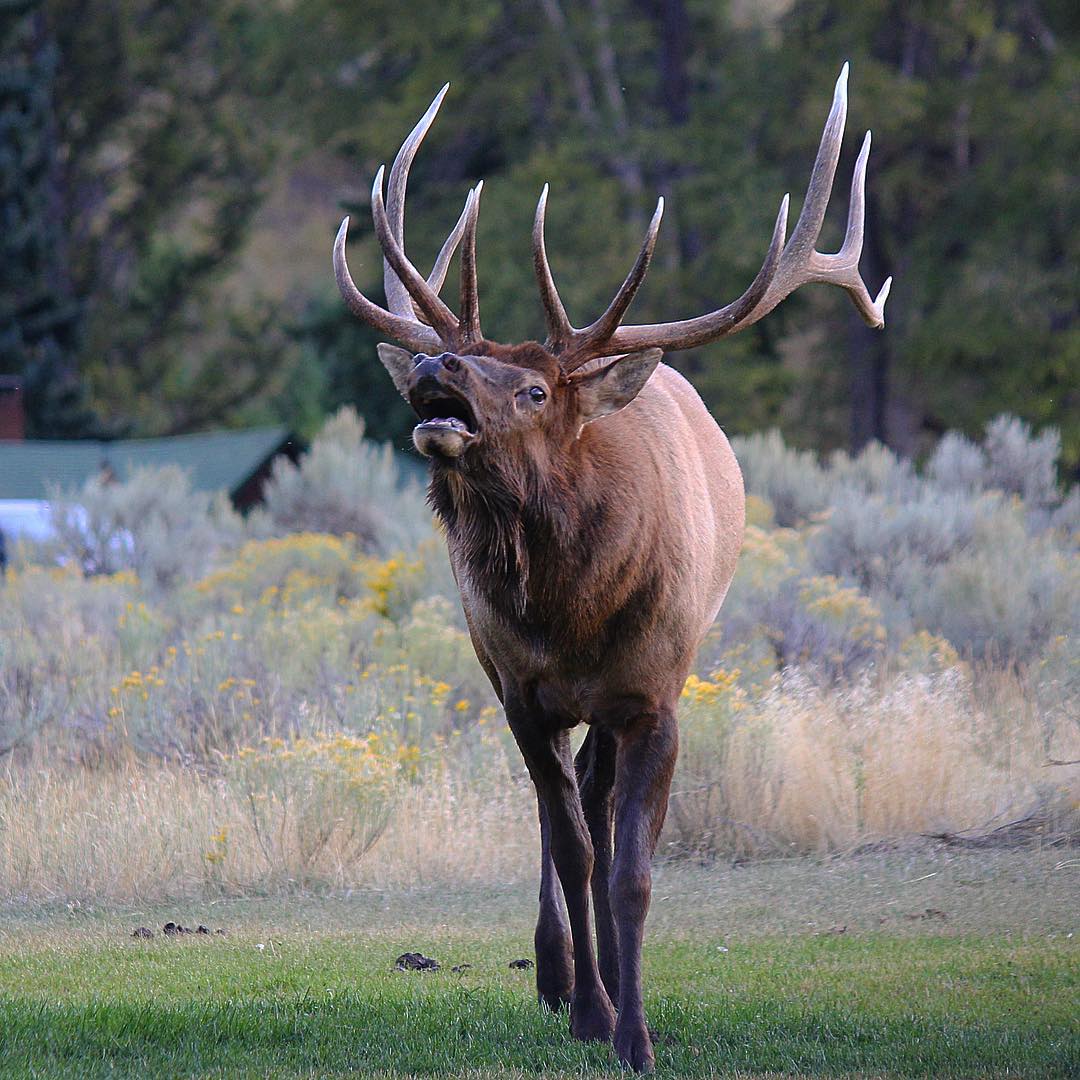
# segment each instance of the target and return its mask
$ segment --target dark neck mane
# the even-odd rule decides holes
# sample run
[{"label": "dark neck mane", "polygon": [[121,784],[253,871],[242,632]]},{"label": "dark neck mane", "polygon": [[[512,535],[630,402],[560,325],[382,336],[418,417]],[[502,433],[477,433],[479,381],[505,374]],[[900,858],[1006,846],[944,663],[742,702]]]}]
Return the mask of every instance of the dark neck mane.
[{"label": "dark neck mane", "polygon": [[632,639],[665,606],[657,600],[671,583],[670,565],[665,538],[645,500],[633,497],[633,488],[642,482],[639,461],[630,466],[595,442],[586,449],[581,440],[562,461],[518,472],[511,464],[488,470],[481,465],[459,470],[435,467],[429,491],[430,503],[446,527],[448,545],[461,587],[485,604],[521,636],[541,642],[547,655],[562,655],[570,665],[584,670],[600,661],[619,641]]},{"label": "dark neck mane", "polygon": [[428,501],[443,523],[451,551],[467,569],[472,586],[480,590],[495,607],[520,620],[550,587],[548,579],[574,581],[574,568],[581,564],[582,552],[574,535],[579,499],[572,492],[563,470],[552,469],[543,477],[538,471],[507,468],[446,469],[435,467],[429,488]]}]

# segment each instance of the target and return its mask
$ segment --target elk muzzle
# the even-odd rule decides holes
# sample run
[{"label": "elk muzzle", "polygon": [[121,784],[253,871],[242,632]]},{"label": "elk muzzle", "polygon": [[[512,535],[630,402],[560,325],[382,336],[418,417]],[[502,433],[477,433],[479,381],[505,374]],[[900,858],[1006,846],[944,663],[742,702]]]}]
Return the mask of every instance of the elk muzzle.
[{"label": "elk muzzle", "polygon": [[460,359],[451,352],[435,357],[421,357],[413,368],[408,396],[410,403],[421,420],[413,430],[413,442],[419,452],[428,457],[450,459],[459,458],[478,435],[478,426],[474,412],[466,394],[457,384],[466,377]]}]

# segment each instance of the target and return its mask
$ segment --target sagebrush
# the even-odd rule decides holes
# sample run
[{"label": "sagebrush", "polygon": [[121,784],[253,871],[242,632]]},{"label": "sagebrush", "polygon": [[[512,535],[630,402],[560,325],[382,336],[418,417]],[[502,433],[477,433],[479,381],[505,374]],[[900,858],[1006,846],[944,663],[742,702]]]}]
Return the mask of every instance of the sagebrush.
[{"label": "sagebrush", "polygon": [[[0,894],[8,898],[163,896],[205,891],[245,892],[468,873],[512,878],[532,872],[535,825],[530,785],[491,688],[472,651],[442,544],[415,488],[385,451],[362,448],[384,471],[355,488],[346,505],[376,501],[363,532],[301,531],[305,504],[323,529],[343,473],[308,464],[328,447],[356,447],[359,427],[346,415],[278,489],[270,510],[246,524],[172,475],[159,484],[146,474],[92,491],[83,519],[70,507],[62,564],[46,548],[24,555],[0,595]],[[962,831],[1035,815],[1046,838],[1076,836],[1080,786],[1080,759],[1080,565],[1074,496],[1051,482],[1056,443],[1003,419],[980,445],[950,436],[921,472],[879,446],[822,464],[769,436],[743,441],[751,519],[735,583],[682,697],[682,754],[662,850],[673,855],[823,852],[910,833]]]}]

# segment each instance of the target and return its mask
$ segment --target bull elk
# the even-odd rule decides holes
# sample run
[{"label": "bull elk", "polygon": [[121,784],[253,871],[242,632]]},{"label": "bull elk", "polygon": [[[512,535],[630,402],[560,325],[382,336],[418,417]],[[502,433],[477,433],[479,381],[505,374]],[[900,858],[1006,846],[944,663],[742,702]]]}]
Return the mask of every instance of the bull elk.
[{"label": "bull elk", "polygon": [[[678,744],[676,704],[702,637],[713,622],[733,576],[745,523],[742,475],[727,439],[687,380],[660,362],[663,351],[699,346],[751,326],[805,282],[827,282],[847,290],[867,324],[881,328],[890,278],[873,301],[859,275],[869,131],[854,169],[846,233],[840,252],[824,255],[816,250],[841,147],[847,104],[847,64],[843,65],[798,222],[787,240],[788,196],[783,197],[764,263],[742,297],[705,315],[669,323],[623,326],[624,317],[647,272],[664,206],[660,199],[633,267],[603,315],[580,330],[571,324],[552,277],[545,246],[546,184],[539,199],[532,233],[533,259],[547,325],[547,340],[506,346],[486,339],[481,331],[476,274],[476,234],[481,184],[469,191],[462,214],[425,278],[406,256],[402,232],[409,167],[447,92],[444,86],[402,146],[390,171],[384,202],[384,169],[379,169],[372,192],[373,223],[384,258],[385,308],[370,301],[355,286],[344,257],[348,218],[341,223],[332,255],[337,281],[347,305],[361,320],[406,347],[379,344],[379,358],[418,417],[412,441],[430,463],[429,501],[442,522],[474,649],[502,704],[537,793],[541,840],[539,915],[535,932],[537,990],[552,1009],[569,1003],[572,1034],[582,1040],[612,1040],[621,1061],[642,1072],[653,1067],[653,1051],[642,1003],[641,948],[651,889],[651,860],[665,816]],[[449,262],[460,245],[460,307],[456,316],[440,297]],[[576,756],[572,758],[568,731],[583,721],[591,726]]]}]

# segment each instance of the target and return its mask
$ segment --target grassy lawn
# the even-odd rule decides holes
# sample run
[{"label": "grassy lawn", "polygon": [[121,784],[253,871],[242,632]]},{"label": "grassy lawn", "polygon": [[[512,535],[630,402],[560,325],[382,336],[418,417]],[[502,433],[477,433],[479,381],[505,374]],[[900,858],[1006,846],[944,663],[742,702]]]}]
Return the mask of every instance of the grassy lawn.
[{"label": "grassy lawn", "polygon": [[[530,971],[512,970],[509,961],[531,955],[529,891],[517,886],[467,894],[442,890],[175,906],[167,911],[49,912],[0,916],[0,1074],[7,1076],[299,1076],[440,1074],[491,1076],[609,1075],[617,1069],[609,1048],[576,1044],[568,1035],[565,1017],[548,1015],[535,1005]],[[833,901],[847,918],[844,932],[809,921],[775,924],[743,912],[731,886],[768,897],[786,881],[824,890],[838,870],[828,864],[808,870],[754,869],[658,874],[658,896],[670,897],[653,925],[646,952],[647,1009],[658,1038],[657,1063],[661,1075],[987,1076],[1060,1077],[1080,1075],[1080,951],[1066,927],[1073,917],[1058,906],[1059,925],[1035,929],[1018,908],[1014,926],[973,931],[947,891],[932,897],[947,908],[901,912],[889,922],[850,891],[853,877],[890,889],[885,871],[850,870]],[[169,917],[227,928],[227,937],[164,938],[159,927]],[[393,960],[405,950],[420,950],[443,964],[438,972],[397,972]],[[159,930],[151,941],[131,939],[131,928],[143,924]],[[716,883],[712,913],[705,903],[710,880]]]}]

